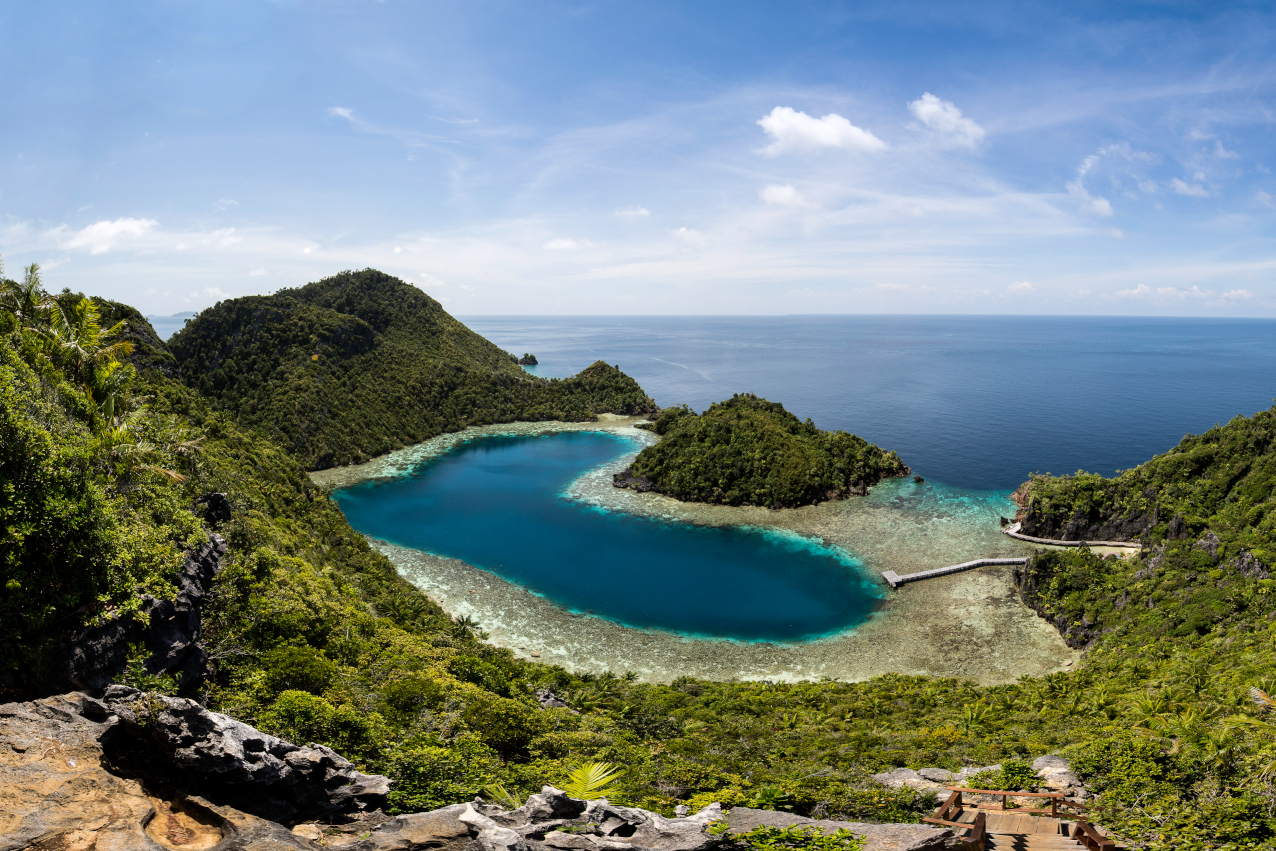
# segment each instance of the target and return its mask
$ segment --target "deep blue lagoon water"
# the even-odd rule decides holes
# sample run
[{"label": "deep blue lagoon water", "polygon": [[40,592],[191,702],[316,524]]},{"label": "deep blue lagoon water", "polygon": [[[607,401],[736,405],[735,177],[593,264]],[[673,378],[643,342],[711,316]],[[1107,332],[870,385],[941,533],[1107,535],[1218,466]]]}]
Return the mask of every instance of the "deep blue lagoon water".
[{"label": "deep blue lagoon water", "polygon": [[[568,377],[598,359],[621,366],[664,406],[685,402],[700,410],[737,392],[755,392],[826,429],[845,429],[897,452],[927,482],[923,499],[899,484],[884,485],[871,499],[890,498],[921,523],[942,510],[955,527],[995,526],[997,513],[1014,511],[1007,495],[1033,471],[1063,473],[1084,469],[1109,475],[1172,448],[1183,435],[1269,407],[1276,392],[1276,321],[1069,317],[797,316],[782,317],[467,317],[468,326],[510,351],[536,353],[538,375]],[[397,544],[464,560],[544,595],[563,606],[637,626],[750,640],[791,640],[834,632],[860,622],[878,600],[853,556],[809,542],[751,530],[691,527],[601,511],[567,500],[560,492],[579,473],[611,460],[629,448],[614,434],[564,433],[473,441],[401,480],[343,490],[336,497],[357,530]],[[961,552],[954,561],[981,554]]]},{"label": "deep blue lagoon water", "polygon": [[848,556],[810,540],[751,529],[694,526],[606,511],[564,498],[562,491],[578,475],[635,448],[630,440],[608,433],[568,432],[536,436],[487,437],[466,443],[419,468],[414,475],[386,482],[367,483],[339,491],[335,497],[356,530],[395,544],[460,559],[493,572],[574,611],[589,612],[632,626],[661,628],[682,633],[759,641],[787,641],[837,632],[865,620],[879,594]]}]

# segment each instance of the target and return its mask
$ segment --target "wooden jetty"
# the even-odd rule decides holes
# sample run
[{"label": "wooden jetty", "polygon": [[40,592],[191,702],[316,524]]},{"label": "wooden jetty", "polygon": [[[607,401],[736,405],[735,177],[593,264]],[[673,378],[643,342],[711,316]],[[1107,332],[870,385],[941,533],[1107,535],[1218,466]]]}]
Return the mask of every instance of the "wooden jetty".
[{"label": "wooden jetty", "polygon": [[1027,562],[1027,557],[1015,558],[991,558],[979,559],[959,564],[909,574],[901,576],[891,570],[883,571],[881,575],[892,588],[897,588],[904,584],[959,572],[983,566],[1010,565],[1021,565]]}]

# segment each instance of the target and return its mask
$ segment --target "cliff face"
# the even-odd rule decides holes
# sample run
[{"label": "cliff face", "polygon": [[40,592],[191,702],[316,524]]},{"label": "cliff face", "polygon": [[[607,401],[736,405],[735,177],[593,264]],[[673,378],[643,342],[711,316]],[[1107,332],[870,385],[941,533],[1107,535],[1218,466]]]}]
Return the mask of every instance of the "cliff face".
[{"label": "cliff face", "polygon": [[1147,507],[1129,506],[1117,499],[1118,482],[1108,479],[1101,498],[1082,505],[1063,503],[1053,503],[1032,494],[1029,482],[1022,486],[1013,496],[1020,507],[1015,519],[1021,524],[1020,532],[1028,536],[1071,541],[1086,540],[1135,541],[1144,537],[1161,519],[1156,487],[1148,487],[1143,496]]}]

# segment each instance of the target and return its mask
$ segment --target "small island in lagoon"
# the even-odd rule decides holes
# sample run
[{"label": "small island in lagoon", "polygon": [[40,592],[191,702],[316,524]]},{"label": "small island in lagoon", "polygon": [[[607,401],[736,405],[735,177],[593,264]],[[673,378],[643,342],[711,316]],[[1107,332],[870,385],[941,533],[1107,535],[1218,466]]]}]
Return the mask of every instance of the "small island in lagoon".
[{"label": "small island in lagoon", "polygon": [[759,505],[770,508],[788,508],[868,493],[868,488],[886,478],[904,476],[911,472],[894,451],[886,451],[846,431],[822,432],[809,421],[803,423],[779,404],[745,393],[712,405],[701,416],[685,406],[666,408],[646,427],[662,438],[659,442],[642,450],[629,468],[615,475],[614,485],[643,492],[654,491],[685,501],[733,505]]}]

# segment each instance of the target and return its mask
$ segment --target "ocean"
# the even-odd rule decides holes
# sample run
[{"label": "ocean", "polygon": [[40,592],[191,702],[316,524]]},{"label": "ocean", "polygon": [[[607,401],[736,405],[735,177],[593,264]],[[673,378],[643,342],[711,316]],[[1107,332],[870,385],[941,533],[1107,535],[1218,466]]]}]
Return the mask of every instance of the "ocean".
[{"label": "ocean", "polygon": [[738,392],[751,392],[778,403],[822,429],[843,429],[898,453],[914,472],[932,481],[975,490],[1012,490],[1034,472],[1071,473],[1081,469],[1109,476],[1171,449],[1183,436],[1270,407],[1276,394],[1276,321],[1235,319],[891,315],[881,316],[683,317],[460,317],[470,328],[513,353],[533,352],[541,362],[531,370],[545,377],[566,377],[601,359],[631,374],[661,406],[686,403],[699,411]]}]

